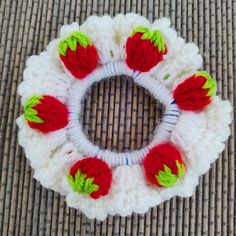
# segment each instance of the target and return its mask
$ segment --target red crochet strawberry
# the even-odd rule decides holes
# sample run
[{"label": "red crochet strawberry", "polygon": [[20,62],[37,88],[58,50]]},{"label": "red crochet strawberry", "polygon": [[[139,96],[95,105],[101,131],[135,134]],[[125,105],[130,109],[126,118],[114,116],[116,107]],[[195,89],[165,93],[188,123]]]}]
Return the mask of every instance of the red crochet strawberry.
[{"label": "red crochet strawberry", "polygon": [[74,164],[70,170],[70,172],[67,177],[68,180],[71,186],[75,192],[78,192],[82,194],[86,194],[95,199],[108,194],[111,185],[112,179],[112,174],[111,170],[105,162],[101,160],[96,158],[89,157],[78,161]]},{"label": "red crochet strawberry", "polygon": [[173,96],[178,106],[181,110],[197,111],[201,110],[212,101],[213,96],[215,95],[216,89],[216,83],[207,72],[203,71],[200,71],[195,74],[187,79],[182,83],[178,85],[174,92]]},{"label": "red crochet strawberry", "polygon": [[137,70],[141,72],[147,72],[156,65],[163,60],[163,55],[167,53],[167,49],[166,44],[164,38],[162,34],[159,30],[149,30],[148,28],[140,26],[134,29],[131,35],[127,40],[126,45],[126,52],[127,56],[126,61],[127,65],[132,69]]},{"label": "red crochet strawberry", "polygon": [[64,127],[68,124],[68,111],[66,106],[57,99],[51,96],[50,96],[44,95],[46,96],[33,96],[29,99],[27,101],[24,107],[24,116],[28,123],[31,128],[34,129],[41,131],[42,133],[46,133],[60,129]]},{"label": "red crochet strawberry", "polygon": [[143,163],[147,180],[151,183],[159,187],[168,187],[172,186],[176,183],[178,179],[184,176],[185,172],[185,165],[181,157],[181,155],[179,151],[173,145],[165,143],[166,144],[161,144],[156,146],[149,152],[145,158]]},{"label": "red crochet strawberry", "polygon": [[98,61],[98,56],[97,51],[92,42],[90,38],[85,34],[81,32],[75,32],[65,39],[59,42],[59,50],[60,58],[67,69],[74,77],[78,79],[82,79],[85,77],[95,69],[97,65]]}]

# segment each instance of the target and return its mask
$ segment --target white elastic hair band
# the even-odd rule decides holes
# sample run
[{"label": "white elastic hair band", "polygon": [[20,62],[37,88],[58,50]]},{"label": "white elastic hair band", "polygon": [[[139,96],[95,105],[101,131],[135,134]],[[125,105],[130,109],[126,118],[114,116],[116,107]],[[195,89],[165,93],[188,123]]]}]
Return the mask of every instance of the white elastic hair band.
[{"label": "white elastic hair band", "polygon": [[[69,111],[69,122],[68,131],[69,139],[73,142],[80,152],[81,152],[86,156],[99,158],[106,162],[111,167],[115,167],[121,165],[132,165],[140,163],[147,154],[151,148],[158,144],[169,140],[173,127],[177,123],[180,113],[180,111],[175,103],[171,93],[166,87],[153,77],[144,73],[141,74],[128,68],[125,62],[122,61],[118,62],[112,62],[100,66],[85,78],[82,80],[78,80],[73,84],[72,88],[69,92],[68,100],[67,100]],[[148,90],[151,94],[165,106],[165,110],[161,124],[156,128],[153,139],[149,145],[139,150],[128,152],[123,152],[119,153],[102,149],[91,142],[88,139],[84,133],[79,118],[81,110],[81,106],[82,100],[88,89],[94,82],[98,82],[106,78],[110,78],[119,75],[125,75],[133,78],[136,83]]]}]

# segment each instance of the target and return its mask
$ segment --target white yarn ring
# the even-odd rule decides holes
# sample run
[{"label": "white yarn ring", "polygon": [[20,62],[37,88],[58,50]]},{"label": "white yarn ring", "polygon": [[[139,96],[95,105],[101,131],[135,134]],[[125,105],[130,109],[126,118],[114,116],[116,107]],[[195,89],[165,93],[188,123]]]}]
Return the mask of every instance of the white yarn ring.
[{"label": "white yarn ring", "polygon": [[[168,19],[158,19],[152,23],[143,17],[133,14],[120,15],[113,18],[106,16],[100,17],[94,16],[90,17],[80,26],[76,23],[62,27],[59,38],[52,41],[44,52],[37,56],[29,57],[23,75],[23,81],[18,88],[18,92],[22,99],[24,114],[16,120],[19,127],[19,141],[34,171],[34,176],[44,187],[52,189],[65,196],[67,205],[82,211],[90,218],[104,219],[109,215],[116,215],[127,216],[134,212],[143,214],[151,207],[155,206],[175,196],[187,197],[192,195],[200,177],[210,168],[211,163],[216,160],[224,148],[225,142],[230,134],[229,126],[232,121],[232,107],[228,101],[223,101],[215,95],[216,83],[206,71],[199,71],[202,65],[202,57],[198,53],[198,47],[191,43],[187,43],[177,35],[176,31],[171,27]],[[82,125],[79,119],[81,110],[81,102],[87,91],[93,83],[119,75],[125,75],[132,78],[136,84],[148,90],[165,108],[161,123],[156,128],[153,139],[147,146],[139,150],[128,152],[118,153],[108,150],[104,150],[89,141],[83,131]]]},{"label": "white yarn ring", "polygon": [[[86,156],[96,157],[101,159],[107,163],[111,167],[115,167],[121,165],[130,165],[139,164],[143,159],[151,148],[159,143],[164,142],[169,140],[173,127],[177,123],[180,113],[180,111],[175,103],[170,91],[162,84],[149,74],[140,74],[128,68],[124,61],[120,62],[112,62],[101,66],[95,70],[84,79],[75,81],[69,92],[69,95],[67,100],[69,111],[69,119],[68,134],[70,139],[78,149],[81,152]],[[157,128],[153,140],[148,146],[136,151],[119,153],[107,150],[104,150],[90,142],[84,133],[79,118],[81,110],[81,103],[84,96],[89,87],[95,82],[99,82],[105,78],[109,78],[118,75],[125,75],[133,77],[134,81],[151,92],[155,99],[159,100],[166,108],[161,124]]]}]

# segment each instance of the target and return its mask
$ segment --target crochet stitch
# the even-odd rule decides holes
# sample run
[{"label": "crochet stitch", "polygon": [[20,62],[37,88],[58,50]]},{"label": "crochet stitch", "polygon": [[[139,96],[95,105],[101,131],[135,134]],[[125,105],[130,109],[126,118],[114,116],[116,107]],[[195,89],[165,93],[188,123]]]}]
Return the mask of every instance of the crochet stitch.
[{"label": "crochet stitch", "polygon": [[165,143],[167,144],[162,144],[158,145],[151,150],[147,155],[144,160],[143,164],[145,169],[145,173],[147,178],[151,183],[156,185],[160,187],[168,187],[172,186],[177,182],[178,178],[180,178],[184,176],[185,172],[185,165],[182,160],[180,152],[173,145]]},{"label": "crochet stitch", "polygon": [[162,33],[158,30],[154,30],[150,31],[148,28],[140,26],[135,29],[134,30],[131,35],[127,40],[126,47],[126,52],[127,56],[126,61],[127,65],[132,69],[137,70],[142,72],[146,72],[155,66],[163,60],[163,55],[167,53],[167,49]]},{"label": "crochet stitch", "polygon": [[59,42],[58,51],[59,49],[60,58],[65,66],[75,78],[80,79],[82,79],[90,73],[96,68],[98,61],[98,57],[96,48],[94,47],[92,42],[88,36],[81,32],[75,32],[65,39]]},{"label": "crochet stitch", "polygon": [[68,181],[75,191],[86,194],[89,194],[92,198],[96,199],[102,196],[103,196],[107,195],[110,188],[111,183],[112,179],[112,175],[111,171],[105,162],[101,160],[94,158],[89,157],[91,158],[86,158],[79,161],[75,163],[72,167],[68,176]]},{"label": "crochet stitch", "polygon": [[[101,17],[91,16],[81,25],[74,23],[62,26],[58,39],[53,40],[42,54],[28,58],[23,76],[23,80],[18,89],[24,107],[23,114],[17,120],[19,131],[19,143],[24,148],[26,156],[34,170],[34,177],[45,187],[65,195],[65,199],[68,205],[84,212],[89,218],[103,220],[109,215],[116,215],[127,216],[134,212],[143,214],[151,207],[155,206],[175,196],[187,197],[192,195],[198,183],[199,177],[205,173],[223,150],[227,139],[230,134],[229,126],[232,120],[231,114],[232,108],[228,101],[224,101],[216,95],[216,82],[207,72],[199,71],[202,65],[202,58],[199,54],[197,46],[192,43],[186,43],[170,25],[169,19],[159,19],[151,23],[146,18],[130,13],[125,15],[120,14],[113,18],[106,16]],[[161,122],[155,130],[152,141],[145,147],[139,150],[120,153],[102,149],[90,141],[84,133],[80,118],[82,100],[90,87],[105,78],[109,79],[120,75],[125,75],[132,78],[136,84],[148,90],[152,96],[162,104],[165,108]]]},{"label": "crochet stitch", "polygon": [[198,72],[194,75],[187,79],[182,83],[178,85],[174,92],[173,96],[180,109],[184,110],[197,111],[201,110],[202,109],[211,102],[214,95],[215,95],[216,89],[216,83],[207,72],[203,71],[202,72]]},{"label": "crochet stitch", "polygon": [[24,116],[28,123],[31,128],[34,129],[38,130],[45,134],[65,127],[68,123],[68,112],[67,107],[58,100],[51,96],[45,95],[43,96],[33,96],[29,99],[27,101],[24,107]]}]

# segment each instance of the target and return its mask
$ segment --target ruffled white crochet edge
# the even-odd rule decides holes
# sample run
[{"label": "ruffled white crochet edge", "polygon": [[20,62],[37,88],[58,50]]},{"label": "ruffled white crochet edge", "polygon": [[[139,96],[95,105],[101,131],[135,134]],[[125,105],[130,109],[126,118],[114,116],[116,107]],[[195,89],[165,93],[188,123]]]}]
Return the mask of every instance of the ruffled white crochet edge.
[{"label": "ruffled white crochet edge", "polygon": [[[22,116],[16,120],[19,127],[19,143],[25,150],[26,156],[35,172],[34,176],[44,186],[66,195],[66,200],[68,205],[83,211],[90,218],[96,218],[103,221],[108,214],[125,216],[134,213],[144,213],[150,208],[176,195],[184,197],[191,196],[198,182],[198,177],[203,174],[210,168],[210,164],[215,161],[224,148],[224,143],[230,134],[229,125],[232,120],[231,116],[232,108],[228,101],[223,101],[217,96],[204,111],[197,113],[183,112],[171,135],[171,141],[185,153],[185,161],[187,165],[186,176],[173,187],[169,188],[155,188],[146,183],[141,165],[121,166],[113,169],[113,181],[109,195],[97,200],[73,192],[67,181],[66,176],[71,165],[83,156],[77,150],[72,142],[68,141],[66,128],[46,135],[36,132],[28,127]],[[99,51],[100,63],[104,64],[111,60],[109,51],[113,50],[114,61],[124,59],[123,47],[126,39],[132,29],[140,24],[160,29],[163,33],[167,41],[169,49],[164,61],[150,72],[161,82],[165,84],[168,88],[172,89],[185,78],[199,69],[202,63],[202,59],[198,52],[198,48],[193,44],[185,44],[183,39],[177,36],[176,31],[170,28],[170,21],[166,19],[160,19],[151,24],[144,18],[135,14],[117,15],[114,19],[107,16],[101,17],[91,16],[80,26],[76,23],[62,27],[60,34],[61,39],[77,29],[89,34]],[[58,57],[57,50],[58,38],[49,44],[46,51],[37,56],[33,56],[28,59],[26,68],[23,75],[23,80],[18,91],[22,98],[22,104],[31,96],[38,94],[49,94],[65,102],[67,97],[68,91],[73,82],[73,78],[65,74]],[[170,75],[167,81],[163,79],[166,74]]]}]

